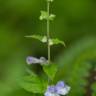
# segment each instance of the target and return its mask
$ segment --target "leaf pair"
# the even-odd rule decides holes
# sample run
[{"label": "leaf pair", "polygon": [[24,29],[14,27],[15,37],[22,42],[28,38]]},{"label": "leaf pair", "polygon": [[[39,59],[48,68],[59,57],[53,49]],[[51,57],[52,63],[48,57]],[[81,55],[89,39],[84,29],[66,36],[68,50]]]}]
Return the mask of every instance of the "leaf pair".
[{"label": "leaf pair", "polygon": [[53,21],[56,16],[57,15],[52,14],[48,15],[48,12],[44,11],[41,11],[41,16],[38,18],[41,20],[45,20],[43,19],[47,20],[48,19],[52,21],[52,19]]},{"label": "leaf pair", "polygon": [[[35,35],[29,35],[31,36],[26,36],[24,37],[36,39],[42,42],[43,43],[47,43],[47,36]],[[57,38],[53,39],[55,38],[50,39],[52,38],[49,39],[49,44],[50,46],[58,44],[62,44],[62,45],[66,46],[65,43]]]}]

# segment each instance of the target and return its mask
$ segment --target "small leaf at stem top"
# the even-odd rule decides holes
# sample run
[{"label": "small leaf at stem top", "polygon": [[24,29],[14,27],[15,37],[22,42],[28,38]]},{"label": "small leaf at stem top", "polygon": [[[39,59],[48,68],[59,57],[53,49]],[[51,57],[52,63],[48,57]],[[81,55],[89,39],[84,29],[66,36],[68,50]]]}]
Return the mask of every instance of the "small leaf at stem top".
[{"label": "small leaf at stem top", "polygon": [[41,14],[39,18],[41,20],[45,20],[43,19],[47,20],[48,19],[52,21],[52,19],[53,21],[56,16],[57,15],[52,14],[48,15],[48,12],[44,11],[41,11]]}]

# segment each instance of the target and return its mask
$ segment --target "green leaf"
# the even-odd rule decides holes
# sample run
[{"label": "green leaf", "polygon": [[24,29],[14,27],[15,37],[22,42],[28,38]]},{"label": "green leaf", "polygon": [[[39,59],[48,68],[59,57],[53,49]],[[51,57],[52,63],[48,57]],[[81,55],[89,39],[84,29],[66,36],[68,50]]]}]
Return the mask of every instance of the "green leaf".
[{"label": "green leaf", "polygon": [[49,18],[48,17],[48,13],[45,11],[41,11],[41,15],[39,19],[41,20]]},{"label": "green leaf", "polygon": [[54,20],[54,19],[56,16],[57,15],[51,14],[50,13],[49,20]]},{"label": "green leaf", "polygon": [[64,42],[65,41],[62,41],[56,38],[57,39],[52,39],[53,44],[62,44],[62,45],[66,46]]},{"label": "green leaf", "polygon": [[42,79],[43,78],[40,78],[36,75],[32,75],[28,76],[25,76],[21,79],[19,83],[21,87],[25,89],[27,91],[34,93],[44,93],[46,89],[47,85],[47,82]]},{"label": "green leaf", "polygon": [[[30,35],[32,36],[26,36],[24,37],[36,39],[42,42],[43,43],[47,43],[47,36],[34,35]],[[62,44],[62,45],[66,46],[64,42],[56,38],[55,39],[53,38],[54,39],[49,39],[49,44],[50,46],[58,44]]]},{"label": "green leaf", "polygon": [[43,69],[44,71],[48,76],[51,80],[53,80],[56,74],[57,70],[57,65],[52,63],[49,65],[43,66]]},{"label": "green leaf", "polygon": [[31,38],[36,39],[40,41],[42,41],[43,37],[44,36],[36,35],[32,35],[28,36],[24,36],[27,38]]},{"label": "green leaf", "polygon": [[48,12],[44,11],[41,11],[41,14],[39,18],[40,20],[44,20],[45,18],[45,20],[49,19],[50,20],[55,20],[53,19],[57,16],[53,14],[48,15]]}]

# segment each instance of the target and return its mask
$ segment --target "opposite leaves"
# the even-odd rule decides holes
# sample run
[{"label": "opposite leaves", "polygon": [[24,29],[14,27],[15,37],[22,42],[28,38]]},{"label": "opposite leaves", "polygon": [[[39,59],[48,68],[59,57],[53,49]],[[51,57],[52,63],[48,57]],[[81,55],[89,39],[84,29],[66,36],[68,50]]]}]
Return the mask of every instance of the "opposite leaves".
[{"label": "opposite leaves", "polygon": [[44,11],[41,11],[41,16],[38,18],[41,20],[45,20],[43,19],[47,20],[48,19],[52,21],[53,20],[55,19],[53,18],[57,17],[53,14],[50,14],[50,16],[48,16],[48,12]]},{"label": "opposite leaves", "polygon": [[[42,42],[43,43],[47,43],[47,36],[36,35],[32,35],[30,36],[26,36],[24,37],[36,39]],[[49,39],[49,44],[50,46],[54,45],[59,44],[66,46],[64,42],[65,41],[62,41],[57,38],[53,39],[55,38],[50,39],[52,38]]]}]

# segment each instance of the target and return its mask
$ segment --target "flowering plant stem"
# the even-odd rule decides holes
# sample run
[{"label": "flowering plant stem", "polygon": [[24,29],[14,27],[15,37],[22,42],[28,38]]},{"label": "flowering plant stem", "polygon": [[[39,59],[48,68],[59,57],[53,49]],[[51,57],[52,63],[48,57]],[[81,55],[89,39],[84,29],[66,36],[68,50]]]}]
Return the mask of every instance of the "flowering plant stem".
[{"label": "flowering plant stem", "polygon": [[50,3],[51,2],[47,1],[47,10],[48,14],[47,23],[47,40],[48,52],[48,65],[50,62],[50,56],[51,58],[50,51],[50,46],[49,42],[50,38],[50,22],[49,18],[50,12]]}]

